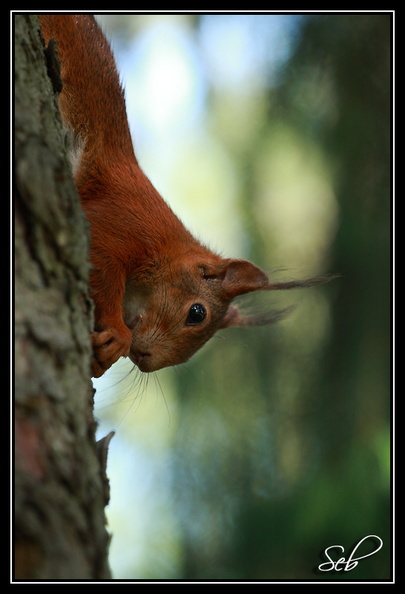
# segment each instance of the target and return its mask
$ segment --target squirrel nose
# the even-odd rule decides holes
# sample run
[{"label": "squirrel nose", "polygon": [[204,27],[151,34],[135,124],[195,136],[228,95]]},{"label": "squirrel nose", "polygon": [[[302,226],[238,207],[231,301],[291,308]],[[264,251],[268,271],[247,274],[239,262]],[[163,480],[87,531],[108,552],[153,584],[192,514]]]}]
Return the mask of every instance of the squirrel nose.
[{"label": "squirrel nose", "polygon": [[146,351],[141,351],[137,349],[136,349],[131,352],[131,357],[133,361],[141,370],[142,372],[142,364],[147,358],[151,356],[151,353],[150,353]]}]

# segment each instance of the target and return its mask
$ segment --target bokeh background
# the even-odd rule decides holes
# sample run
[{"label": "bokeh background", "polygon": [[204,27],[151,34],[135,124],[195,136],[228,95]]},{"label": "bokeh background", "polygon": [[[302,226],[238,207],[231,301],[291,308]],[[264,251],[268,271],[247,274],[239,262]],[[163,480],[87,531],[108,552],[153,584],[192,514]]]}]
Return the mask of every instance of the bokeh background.
[{"label": "bokeh background", "polygon": [[[123,359],[95,384],[100,437],[115,429],[109,455],[111,498],[107,511],[112,538],[110,560],[115,578],[147,579],[322,580],[372,580],[391,578],[390,442],[391,398],[391,14],[283,14],[102,15],[98,17],[112,42],[126,91],[128,113],[136,151],[142,168],[184,223],[204,242],[225,257],[249,258],[280,281],[328,272],[342,274],[342,278],[320,288],[252,295],[239,302],[254,312],[296,305],[289,318],[272,327],[223,330],[186,365],[143,376]],[[363,537],[375,534],[383,540],[383,548],[349,572],[319,572],[325,547],[340,543],[348,554]],[[357,553],[364,556],[377,546],[371,539]]]}]

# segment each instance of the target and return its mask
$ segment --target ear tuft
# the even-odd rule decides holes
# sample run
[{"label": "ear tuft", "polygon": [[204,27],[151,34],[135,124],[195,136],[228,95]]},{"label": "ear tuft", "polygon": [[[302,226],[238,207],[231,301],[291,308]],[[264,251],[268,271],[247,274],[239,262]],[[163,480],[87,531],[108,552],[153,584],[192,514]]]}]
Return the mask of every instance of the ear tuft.
[{"label": "ear tuft", "polygon": [[230,305],[220,325],[220,329],[232,327],[260,326],[274,324],[285,318],[295,309],[293,305],[282,310],[274,310],[264,313],[244,315],[239,311],[238,306]]},{"label": "ear tuft", "polygon": [[340,278],[341,274],[330,274],[306,279],[302,280],[296,280],[284,282],[274,282],[268,283],[268,287],[263,287],[269,290],[287,290],[297,288],[307,288],[327,283],[338,278]]}]

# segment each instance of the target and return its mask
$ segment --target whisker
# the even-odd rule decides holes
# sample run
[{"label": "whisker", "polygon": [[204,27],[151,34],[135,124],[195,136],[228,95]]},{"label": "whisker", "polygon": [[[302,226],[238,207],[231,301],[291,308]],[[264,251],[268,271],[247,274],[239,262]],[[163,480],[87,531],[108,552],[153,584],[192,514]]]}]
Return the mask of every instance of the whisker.
[{"label": "whisker", "polygon": [[148,384],[149,380],[148,375],[141,372],[135,366],[131,369],[131,373],[135,371],[135,375],[134,380],[128,390],[126,397],[133,396],[129,401],[129,405],[123,416],[120,421],[118,427],[120,427],[128,416],[131,411],[136,403],[136,407],[133,414],[136,414],[142,402],[143,397],[147,389]]},{"label": "whisker", "polygon": [[160,393],[163,398],[163,399],[167,413],[168,416],[169,426],[171,425],[171,417],[169,407],[163,390],[158,376],[157,373],[153,373],[153,379],[154,377],[155,384],[159,389]]}]

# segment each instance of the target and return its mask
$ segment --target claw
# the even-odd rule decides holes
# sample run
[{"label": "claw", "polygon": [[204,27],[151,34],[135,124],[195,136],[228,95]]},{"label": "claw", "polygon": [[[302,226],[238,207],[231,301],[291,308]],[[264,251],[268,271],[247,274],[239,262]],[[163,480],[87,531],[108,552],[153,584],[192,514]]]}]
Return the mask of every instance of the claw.
[{"label": "claw", "polygon": [[105,371],[111,367],[119,358],[128,356],[132,340],[132,333],[126,326],[124,330],[113,328],[109,328],[99,332],[92,333],[93,356],[92,367],[92,377],[99,377],[103,375]]}]

